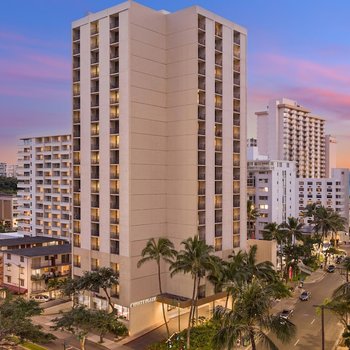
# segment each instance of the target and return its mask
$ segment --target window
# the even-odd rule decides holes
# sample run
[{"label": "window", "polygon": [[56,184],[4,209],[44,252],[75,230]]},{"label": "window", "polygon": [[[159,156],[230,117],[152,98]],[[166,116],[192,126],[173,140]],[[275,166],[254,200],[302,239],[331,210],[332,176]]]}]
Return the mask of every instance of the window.
[{"label": "window", "polygon": [[268,200],[268,196],[259,196],[259,200]]},{"label": "window", "polygon": [[20,262],[24,262],[24,257],[22,255],[20,258]]},{"label": "window", "polygon": [[260,204],[259,207],[261,209],[268,209],[268,205],[266,204]]},{"label": "window", "polygon": [[10,260],[11,260],[11,254],[7,253],[7,259]]},{"label": "window", "polygon": [[11,276],[6,276],[7,282],[7,283],[11,283]]},{"label": "window", "polygon": [[23,287],[24,287],[24,279],[20,279],[20,286]]}]

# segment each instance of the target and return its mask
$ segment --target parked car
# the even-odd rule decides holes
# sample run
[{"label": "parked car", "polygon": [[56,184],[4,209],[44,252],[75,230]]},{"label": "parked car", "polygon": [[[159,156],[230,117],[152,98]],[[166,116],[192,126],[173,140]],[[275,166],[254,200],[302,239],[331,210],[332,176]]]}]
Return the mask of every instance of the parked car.
[{"label": "parked car", "polygon": [[295,309],[285,309],[283,310],[278,314],[280,318],[282,323],[283,323],[283,321],[291,318],[293,314],[294,310]]},{"label": "parked car", "polygon": [[336,272],[335,271],[335,265],[329,265],[327,268],[327,272],[332,273]]},{"label": "parked car", "polygon": [[37,294],[39,295],[35,295],[31,297],[34,300],[40,303],[49,301],[50,300],[49,296],[42,294]]},{"label": "parked car", "polygon": [[343,257],[342,256],[338,256],[336,259],[336,264],[341,264],[343,260]]},{"label": "parked car", "polygon": [[309,300],[311,296],[311,292],[304,290],[306,291],[304,291],[300,294],[299,299],[302,301],[307,301]]}]

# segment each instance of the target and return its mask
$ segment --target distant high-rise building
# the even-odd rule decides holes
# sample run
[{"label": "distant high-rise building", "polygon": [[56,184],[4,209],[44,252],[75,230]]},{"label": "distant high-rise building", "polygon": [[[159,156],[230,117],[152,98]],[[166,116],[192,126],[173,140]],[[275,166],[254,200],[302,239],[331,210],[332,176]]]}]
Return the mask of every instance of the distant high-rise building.
[{"label": "distant high-rise building", "polygon": [[26,235],[41,236],[70,239],[71,191],[71,135],[56,135],[54,136],[49,136],[25,138],[20,139],[18,151],[18,231]]},{"label": "distant high-rise building", "polygon": [[337,162],[337,156],[336,148],[337,143],[336,138],[330,135],[326,135],[325,138],[325,152],[326,172],[326,176],[327,178],[331,177],[332,172],[332,168],[333,169],[337,167],[336,160]]},{"label": "distant high-rise building", "polygon": [[[197,6],[172,13],[154,10],[130,1],[75,21],[72,29],[73,63],[73,274],[77,276],[101,266],[110,266],[120,273],[119,285],[112,288],[111,294],[119,314],[127,318],[130,332],[135,334],[155,325],[162,320],[160,304],[155,301],[158,293],[156,272],[151,264],[137,270],[136,264],[149,238],[168,237],[179,249],[181,241],[198,234],[201,239],[214,246],[218,255],[225,256],[235,248],[244,248],[246,244],[246,32],[242,27]],[[162,275],[165,302],[173,303],[176,298],[178,307],[185,307],[185,301],[192,293],[189,276],[178,276],[172,279],[164,268]],[[97,308],[107,308],[106,300],[96,293],[89,296],[81,296],[81,302]],[[212,294],[212,287],[203,280],[199,288],[204,303],[206,297]]]},{"label": "distant high-rise building", "polygon": [[6,177],[7,175],[7,163],[3,162],[0,162],[0,176]]},{"label": "distant high-rise building", "polygon": [[17,165],[9,164],[7,164],[6,172],[6,176],[9,177],[16,177],[17,175]]},{"label": "distant high-rise building", "polygon": [[275,159],[292,161],[296,161],[297,173],[297,177],[322,178],[326,176],[325,150],[324,119],[311,114],[310,111],[301,106],[297,102],[284,98],[270,101],[266,111],[256,113],[257,117],[257,126],[259,149],[260,153],[268,156],[269,159]]}]

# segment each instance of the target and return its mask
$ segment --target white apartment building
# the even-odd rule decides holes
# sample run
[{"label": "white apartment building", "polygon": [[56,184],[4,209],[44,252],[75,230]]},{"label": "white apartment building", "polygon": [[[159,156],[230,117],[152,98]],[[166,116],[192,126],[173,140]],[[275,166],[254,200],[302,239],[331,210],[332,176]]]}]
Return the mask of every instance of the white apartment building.
[{"label": "white apartment building", "polygon": [[296,183],[297,203],[298,214],[305,224],[308,224],[303,219],[303,212],[308,204],[316,203],[325,207],[330,208],[337,212],[349,222],[349,169],[336,168],[338,169],[332,169],[331,177],[329,178],[316,179],[312,178],[298,179]]},{"label": "white apartment building", "polygon": [[259,216],[256,221],[256,226],[255,234],[258,239],[262,238],[263,234],[263,230],[266,224],[273,222],[280,224],[287,221],[287,217],[296,217],[297,213],[295,203],[296,198],[295,194],[296,172],[296,167],[295,162],[274,160],[254,160],[248,162],[248,194],[249,198],[255,205],[259,212]]},{"label": "white apartment building", "polygon": [[54,136],[49,136],[25,138],[20,139],[18,151],[18,231],[26,235],[56,237],[70,240],[71,196],[71,135],[56,135]]},{"label": "white apartment building", "polygon": [[336,153],[337,153],[336,147],[337,143],[336,138],[330,135],[325,135],[325,151],[326,171],[326,178],[332,177],[331,176],[332,172],[332,168],[333,169],[337,167],[336,161],[337,161]]},{"label": "white apartment building", "polygon": [[7,164],[6,171],[6,176],[9,177],[16,177],[17,175],[17,165],[11,164]]},{"label": "white apartment building", "polygon": [[[147,264],[138,270],[137,263],[148,239],[155,237],[168,237],[179,248],[182,240],[197,234],[209,244],[213,245],[218,255],[227,256],[233,249],[244,248],[246,241],[246,30],[234,23],[196,6],[173,13],[157,11],[129,1],[75,21],[72,26],[73,66],[73,272],[76,276],[100,266],[110,266],[120,272],[120,284],[112,289],[113,299],[120,313],[126,317],[131,335],[139,333],[160,323],[162,318],[160,305],[156,300],[158,292],[155,264]],[[162,282],[170,303],[175,301],[182,308],[191,294],[190,276],[177,276],[171,280],[165,266],[162,271]],[[97,294],[82,301],[93,307],[104,307],[103,300]],[[205,298],[211,294],[211,287],[203,281],[200,294]]]},{"label": "white apartment building", "polygon": [[259,150],[263,155],[267,155],[269,159],[276,159],[292,161],[296,161],[297,172],[297,176],[303,178],[322,178],[326,176],[325,150],[325,141],[324,128],[325,120],[312,114],[309,110],[301,106],[295,101],[285,98],[270,101],[266,111],[256,113],[257,119],[257,137],[259,144]]},{"label": "white apartment building", "polygon": [[7,175],[7,163],[3,162],[0,162],[0,176],[6,177]]}]

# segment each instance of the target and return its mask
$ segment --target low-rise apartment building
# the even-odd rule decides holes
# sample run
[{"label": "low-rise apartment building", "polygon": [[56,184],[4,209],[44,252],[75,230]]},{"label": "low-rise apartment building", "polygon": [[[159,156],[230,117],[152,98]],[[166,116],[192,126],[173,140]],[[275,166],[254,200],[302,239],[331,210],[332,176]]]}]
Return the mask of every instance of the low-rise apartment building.
[{"label": "low-rise apartment building", "polygon": [[0,288],[5,288],[15,293],[26,294],[29,296],[33,293],[45,291],[48,279],[52,278],[67,277],[70,273],[70,258],[71,246],[64,240],[46,237],[36,237],[24,236],[24,237],[0,239]]}]

